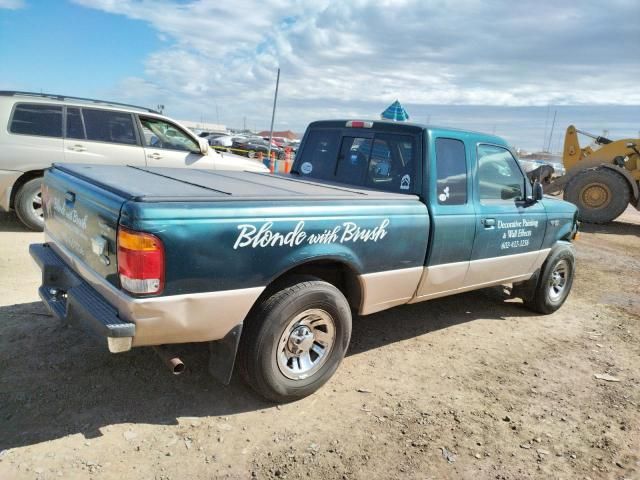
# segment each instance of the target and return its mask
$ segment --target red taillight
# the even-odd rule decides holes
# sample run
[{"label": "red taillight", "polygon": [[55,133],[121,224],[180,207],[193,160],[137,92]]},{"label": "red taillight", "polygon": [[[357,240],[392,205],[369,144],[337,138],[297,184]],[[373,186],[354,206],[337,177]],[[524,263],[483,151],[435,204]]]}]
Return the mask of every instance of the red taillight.
[{"label": "red taillight", "polygon": [[118,269],[121,285],[126,290],[135,294],[156,294],[161,292],[164,286],[165,257],[163,245],[160,239],[154,235],[147,233],[133,231],[120,227],[118,231],[117,253]]}]

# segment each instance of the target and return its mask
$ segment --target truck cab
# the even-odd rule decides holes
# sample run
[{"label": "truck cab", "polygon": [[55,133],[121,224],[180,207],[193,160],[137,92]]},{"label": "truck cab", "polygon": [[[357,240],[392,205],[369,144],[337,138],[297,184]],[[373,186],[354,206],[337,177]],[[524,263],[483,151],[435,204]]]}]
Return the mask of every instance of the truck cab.
[{"label": "truck cab", "polygon": [[576,232],[576,209],[570,204],[539,196],[535,199],[534,187],[505,141],[497,136],[460,130],[386,121],[339,120],[313,122],[308,126],[291,173],[302,179],[312,179],[380,190],[417,195],[427,207],[430,216],[429,247],[425,260],[425,274],[411,303],[503,282],[518,282],[528,278],[538,268],[558,239],[569,241]]}]

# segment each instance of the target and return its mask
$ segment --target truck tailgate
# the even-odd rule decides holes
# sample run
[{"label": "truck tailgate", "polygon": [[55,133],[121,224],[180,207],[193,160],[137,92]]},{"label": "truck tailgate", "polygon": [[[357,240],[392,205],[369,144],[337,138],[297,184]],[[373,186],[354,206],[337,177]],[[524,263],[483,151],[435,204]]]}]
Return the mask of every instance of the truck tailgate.
[{"label": "truck tailgate", "polygon": [[106,190],[61,170],[55,168],[46,172],[43,183],[43,191],[45,223],[46,234],[60,246],[65,247],[69,253],[79,259],[114,286],[118,286],[116,251],[117,229],[121,207],[127,198]]}]

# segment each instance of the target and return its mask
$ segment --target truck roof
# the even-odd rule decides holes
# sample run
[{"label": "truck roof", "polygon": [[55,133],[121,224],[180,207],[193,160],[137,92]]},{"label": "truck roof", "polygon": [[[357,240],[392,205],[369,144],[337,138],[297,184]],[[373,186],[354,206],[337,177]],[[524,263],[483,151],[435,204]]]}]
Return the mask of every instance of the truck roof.
[{"label": "truck roof", "polygon": [[371,123],[371,127],[364,127],[380,131],[396,132],[407,131],[415,133],[419,131],[427,131],[436,132],[440,135],[447,132],[456,133],[458,137],[462,134],[470,135],[487,142],[499,145],[508,145],[503,138],[493,135],[474,131],[442,126],[429,125],[412,122],[399,122],[390,120],[370,119],[336,119],[332,120],[323,120],[311,122],[308,127],[309,129],[313,127],[332,128],[345,128],[349,122],[358,122]]},{"label": "truck roof", "polygon": [[96,185],[127,200],[142,202],[212,201],[299,200],[364,200],[368,199],[405,200],[418,197],[414,195],[379,191],[323,181],[314,181],[310,179],[299,179],[294,176],[275,175],[268,173],[233,171],[217,171],[201,169],[97,165],[83,164],[54,164],[53,168]]}]

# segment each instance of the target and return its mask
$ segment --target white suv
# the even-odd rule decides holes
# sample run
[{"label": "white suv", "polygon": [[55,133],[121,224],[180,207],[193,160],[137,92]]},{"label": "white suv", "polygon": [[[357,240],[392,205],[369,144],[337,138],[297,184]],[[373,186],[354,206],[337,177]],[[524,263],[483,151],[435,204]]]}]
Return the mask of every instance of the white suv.
[{"label": "white suv", "polygon": [[40,188],[43,171],[55,162],[116,164],[129,165],[197,168],[221,170],[269,171],[261,162],[209,149],[207,140],[199,138],[184,126],[152,110],[130,105],[95,100],[25,92],[0,91],[0,126],[7,126],[0,129],[0,211],[15,210],[21,221],[30,229],[42,231],[43,223]]}]

